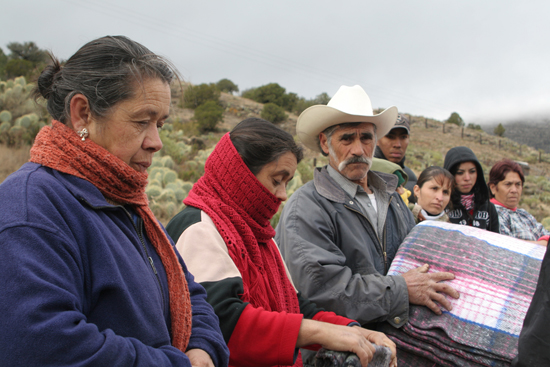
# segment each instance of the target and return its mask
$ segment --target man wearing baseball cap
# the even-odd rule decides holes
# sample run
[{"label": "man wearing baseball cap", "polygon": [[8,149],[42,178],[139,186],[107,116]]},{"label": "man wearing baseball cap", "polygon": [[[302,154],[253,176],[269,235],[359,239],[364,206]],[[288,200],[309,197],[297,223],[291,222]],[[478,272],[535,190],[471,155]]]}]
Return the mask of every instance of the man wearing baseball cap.
[{"label": "man wearing baseball cap", "polygon": [[386,135],[394,125],[397,118],[397,107],[391,107],[374,116],[370,98],[360,86],[342,86],[327,105],[316,105],[307,109],[299,116],[296,128],[298,137],[307,148],[321,152],[329,158],[329,165],[315,170],[314,179],[297,190],[285,205],[278,224],[275,237],[295,285],[304,295],[321,307],[356,320],[363,325],[386,320],[396,327],[400,327],[408,321],[409,303],[425,305],[438,314],[442,311],[435,301],[448,310],[451,306],[444,293],[458,299],[458,292],[440,281],[455,278],[451,273],[428,273],[428,264],[398,276],[385,276],[400,244],[415,224],[412,214],[396,191],[397,175],[370,171],[377,140]]},{"label": "man wearing baseball cap", "polygon": [[[407,174],[408,178],[405,188],[412,192],[417,182],[417,178],[414,172],[409,167],[405,166],[405,157],[410,138],[410,124],[408,118],[399,113],[395,124],[387,134],[379,139],[378,140],[376,149],[374,155],[377,158],[381,158],[400,165]],[[414,197],[410,198],[414,203]]]}]

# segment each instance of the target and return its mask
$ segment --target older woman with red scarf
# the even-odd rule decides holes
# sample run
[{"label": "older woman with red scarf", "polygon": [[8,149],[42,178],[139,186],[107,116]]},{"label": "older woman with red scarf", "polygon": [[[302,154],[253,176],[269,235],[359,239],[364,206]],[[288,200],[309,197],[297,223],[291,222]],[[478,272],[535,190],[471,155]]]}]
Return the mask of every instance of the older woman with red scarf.
[{"label": "older woman with red scarf", "polygon": [[46,99],[48,110],[55,120],[40,131],[31,150],[30,161],[0,184],[0,281],[2,288],[0,300],[0,334],[1,366],[137,366],[224,367],[228,362],[228,353],[214,311],[207,302],[204,288],[194,281],[164,230],[149,208],[146,193],[147,171],[153,156],[163,146],[158,133],[168,117],[171,97],[170,84],[176,73],[166,61],[138,43],[121,36],[108,36],[87,43],[62,65],[56,59],[40,74],[36,94]]},{"label": "older woman with red scarf", "polygon": [[207,290],[208,298],[220,320],[221,331],[230,348],[230,366],[268,366],[301,364],[298,349],[302,347],[316,348],[320,345],[328,349],[356,353],[364,367],[373,357],[375,349],[372,343],[390,348],[392,352],[391,364],[396,365],[395,346],[384,334],[362,328],[354,321],[320,309],[303,297],[295,289],[273,238],[276,233],[269,223],[286,197],[286,185],[293,177],[302,153],[291,135],[265,120],[252,118],[242,121],[229,133],[224,135],[206,162],[204,176],[197,182],[184,202],[188,206],[169,222],[167,229],[194,276]]}]

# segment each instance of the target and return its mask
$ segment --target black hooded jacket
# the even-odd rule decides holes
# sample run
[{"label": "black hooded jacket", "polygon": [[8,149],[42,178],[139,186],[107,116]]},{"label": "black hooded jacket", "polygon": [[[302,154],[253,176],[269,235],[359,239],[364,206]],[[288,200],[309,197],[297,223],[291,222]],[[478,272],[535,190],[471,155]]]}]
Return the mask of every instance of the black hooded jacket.
[{"label": "black hooded jacket", "polygon": [[451,172],[454,176],[459,168],[460,163],[471,162],[476,166],[477,174],[477,178],[472,190],[470,193],[474,193],[474,205],[473,214],[470,214],[464,207],[461,202],[461,197],[462,193],[458,190],[454,190],[451,196],[452,205],[454,209],[448,213],[449,219],[451,223],[466,225],[488,230],[499,233],[499,227],[498,214],[494,205],[488,200],[490,199],[487,185],[485,181],[483,171],[480,163],[471,149],[464,146],[459,146],[451,149],[446,153],[444,164],[444,168]]}]

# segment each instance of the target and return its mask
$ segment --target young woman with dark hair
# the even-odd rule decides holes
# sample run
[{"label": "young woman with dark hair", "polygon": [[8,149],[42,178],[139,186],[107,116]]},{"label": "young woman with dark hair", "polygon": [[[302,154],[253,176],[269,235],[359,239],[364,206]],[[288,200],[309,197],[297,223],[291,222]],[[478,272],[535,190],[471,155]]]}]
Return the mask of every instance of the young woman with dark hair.
[{"label": "young woman with dark hair", "polygon": [[209,301],[218,315],[223,335],[230,348],[230,366],[268,366],[301,364],[297,348],[318,345],[334,350],[356,352],[364,367],[373,356],[375,349],[372,343],[389,347],[392,351],[392,365],[396,365],[394,344],[384,334],[361,328],[355,321],[320,309],[301,296],[294,287],[279,251],[273,240],[275,233],[269,221],[277,211],[281,202],[287,199],[286,186],[293,177],[302,153],[291,135],[265,120],[253,118],[243,121],[221,139],[207,160],[204,175],[193,187],[189,195],[183,202],[188,206],[170,221],[167,227],[168,232],[177,243],[177,247],[197,280],[207,289]]},{"label": "young woman with dark hair", "polygon": [[448,151],[445,157],[444,166],[454,177],[455,181],[455,189],[451,195],[451,202],[454,209],[447,213],[451,223],[466,225],[499,233],[498,213],[497,213],[494,205],[489,200],[489,191],[486,185],[481,164],[471,149],[465,146],[453,147]]},{"label": "young woman with dark hair", "polygon": [[519,164],[509,159],[503,159],[495,164],[491,169],[489,176],[489,186],[491,193],[491,201],[495,206],[499,216],[500,229],[500,233],[531,242],[546,246],[550,237],[550,232],[529,213],[525,210],[517,207],[521,198],[524,181],[525,181],[522,169]]},{"label": "young woman with dark hair", "polygon": [[449,221],[446,211],[450,202],[450,198],[454,185],[454,177],[446,169],[436,166],[432,166],[425,169],[418,178],[417,183],[413,189],[417,201],[412,210],[416,223],[418,223],[424,220]]}]

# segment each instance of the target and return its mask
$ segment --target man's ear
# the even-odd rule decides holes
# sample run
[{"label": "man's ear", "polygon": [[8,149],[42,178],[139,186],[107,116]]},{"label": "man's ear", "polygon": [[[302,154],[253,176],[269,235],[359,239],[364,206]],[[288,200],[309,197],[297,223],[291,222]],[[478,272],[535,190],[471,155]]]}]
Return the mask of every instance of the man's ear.
[{"label": "man's ear", "polygon": [[326,155],[330,154],[329,153],[328,140],[325,134],[321,132],[319,135],[319,139],[321,148],[325,154]]},{"label": "man's ear", "polygon": [[75,131],[79,131],[88,126],[89,121],[91,117],[91,113],[89,103],[87,98],[82,94],[78,93],[73,96],[70,102],[70,125]]}]

